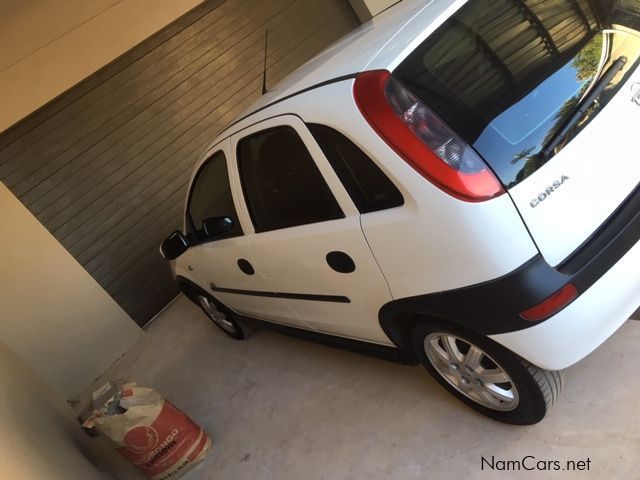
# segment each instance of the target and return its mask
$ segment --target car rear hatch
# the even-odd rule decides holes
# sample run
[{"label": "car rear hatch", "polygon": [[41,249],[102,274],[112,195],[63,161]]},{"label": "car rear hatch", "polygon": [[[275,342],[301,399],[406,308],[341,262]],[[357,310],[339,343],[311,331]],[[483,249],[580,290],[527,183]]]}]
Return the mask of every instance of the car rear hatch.
[{"label": "car rear hatch", "polygon": [[640,182],[640,51],[640,1],[564,0],[551,1],[471,0],[448,19],[398,66],[393,74],[447,122],[480,154],[507,189],[543,256],[553,267],[561,264],[591,238],[594,234],[634,192]]}]

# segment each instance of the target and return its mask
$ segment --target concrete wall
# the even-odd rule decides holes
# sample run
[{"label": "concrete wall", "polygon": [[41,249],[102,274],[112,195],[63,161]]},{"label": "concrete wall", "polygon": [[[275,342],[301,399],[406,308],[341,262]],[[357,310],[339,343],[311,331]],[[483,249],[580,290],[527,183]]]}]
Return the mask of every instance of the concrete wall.
[{"label": "concrete wall", "polygon": [[351,3],[358,16],[362,22],[368,21],[374,16],[380,13],[391,6],[399,2],[401,0],[350,0]]},{"label": "concrete wall", "polygon": [[200,0],[63,0],[0,1],[0,119],[0,132],[35,110],[145,39],[201,2]]},{"label": "concrete wall", "polygon": [[9,191],[4,185],[0,182],[0,217],[2,224],[0,231],[0,251],[2,255],[0,278],[0,339],[6,343],[67,398],[71,398],[82,391],[140,338],[142,332],[128,316],[77,262]]},{"label": "concrete wall", "polygon": [[63,399],[14,352],[0,342],[0,431],[0,478],[7,480],[64,480],[79,479],[104,480],[114,477],[107,473],[104,468],[96,465],[98,456],[89,438],[81,430]]}]

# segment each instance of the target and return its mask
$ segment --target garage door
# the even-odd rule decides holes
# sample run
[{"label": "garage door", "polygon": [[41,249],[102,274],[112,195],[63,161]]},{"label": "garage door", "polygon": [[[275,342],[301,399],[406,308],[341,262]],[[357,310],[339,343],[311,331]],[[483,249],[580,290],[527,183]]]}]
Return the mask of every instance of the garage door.
[{"label": "garage door", "polygon": [[229,0],[208,1],[127,53],[0,136],[0,178],[138,324],[143,325],[178,294],[166,263],[158,255],[158,246],[165,235],[181,226],[181,211],[192,166],[206,145],[230,120],[261,94],[265,30],[269,32],[267,81],[270,86],[360,23],[346,0]]}]

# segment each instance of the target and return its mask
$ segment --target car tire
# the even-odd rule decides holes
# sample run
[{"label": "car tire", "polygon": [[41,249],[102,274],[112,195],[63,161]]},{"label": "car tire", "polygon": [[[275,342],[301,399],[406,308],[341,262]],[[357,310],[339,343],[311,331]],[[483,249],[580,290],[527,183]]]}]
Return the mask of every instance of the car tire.
[{"label": "car tire", "polygon": [[525,425],[535,424],[543,418],[559,397],[563,384],[563,375],[561,371],[548,371],[531,364],[488,338],[448,322],[439,320],[429,320],[416,323],[411,334],[412,347],[419,361],[434,378],[439,383],[457,398],[481,413],[491,418],[508,424]]},{"label": "car tire", "polygon": [[232,338],[238,340],[245,340],[251,333],[251,328],[242,321],[237,318],[236,314],[215,299],[211,296],[203,292],[198,291],[194,293],[195,302],[215,325],[227,335]]}]

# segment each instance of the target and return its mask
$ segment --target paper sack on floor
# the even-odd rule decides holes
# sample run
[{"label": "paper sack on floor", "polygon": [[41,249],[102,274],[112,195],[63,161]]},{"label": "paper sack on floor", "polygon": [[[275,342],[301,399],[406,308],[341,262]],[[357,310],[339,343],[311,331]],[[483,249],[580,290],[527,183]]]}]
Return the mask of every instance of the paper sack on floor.
[{"label": "paper sack on floor", "polygon": [[100,433],[115,443],[119,452],[153,480],[177,479],[195,464],[203,460],[211,449],[212,442],[202,428],[153,389],[138,386],[134,383],[127,383],[116,389],[85,423],[87,427],[95,426]]}]

